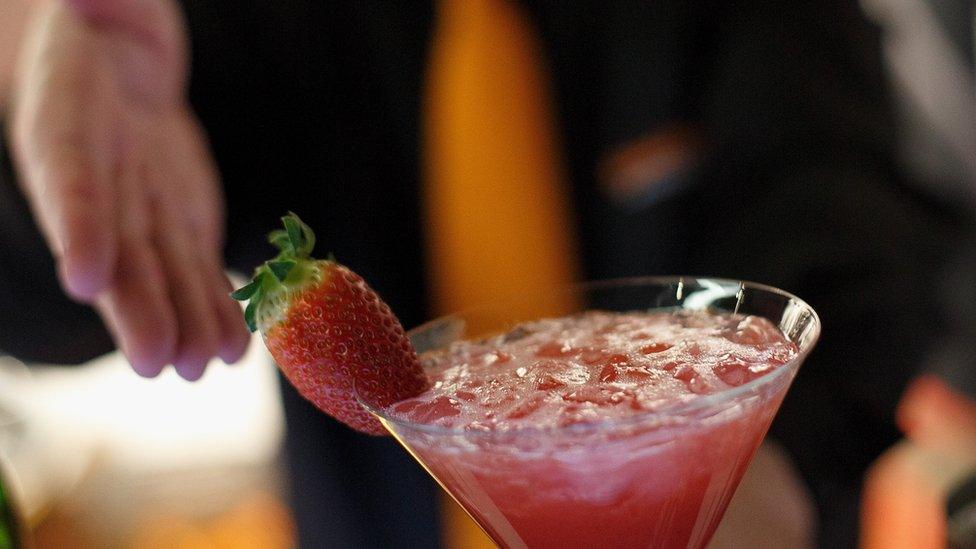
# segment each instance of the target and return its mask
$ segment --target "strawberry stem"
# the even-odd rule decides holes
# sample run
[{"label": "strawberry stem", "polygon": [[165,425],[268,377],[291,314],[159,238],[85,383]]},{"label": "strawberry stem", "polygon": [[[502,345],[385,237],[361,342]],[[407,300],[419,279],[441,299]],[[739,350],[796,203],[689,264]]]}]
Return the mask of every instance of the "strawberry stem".
[{"label": "strawberry stem", "polygon": [[[272,293],[277,293],[288,288],[292,283],[286,284],[286,280],[299,264],[313,260],[310,256],[316,241],[314,233],[296,214],[290,212],[281,218],[284,229],[273,230],[268,236],[268,241],[279,250],[278,255],[257,267],[251,281],[246,285],[230,294],[232,298],[239,301],[248,301],[244,316],[249,329],[253,332],[257,330],[257,313],[265,297]],[[330,253],[330,261],[334,259]]]}]

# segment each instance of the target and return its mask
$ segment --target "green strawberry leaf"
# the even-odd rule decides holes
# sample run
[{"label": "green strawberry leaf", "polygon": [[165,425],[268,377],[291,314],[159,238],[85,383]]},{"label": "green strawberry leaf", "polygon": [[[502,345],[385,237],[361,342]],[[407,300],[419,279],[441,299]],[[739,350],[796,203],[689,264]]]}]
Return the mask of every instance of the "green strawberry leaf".
[{"label": "green strawberry leaf", "polygon": [[[315,270],[312,266],[316,261],[310,256],[317,240],[314,233],[294,212],[288,212],[281,220],[284,228],[272,231],[268,236],[268,241],[280,251],[277,256],[257,267],[251,281],[246,285],[230,294],[232,298],[239,301],[248,301],[244,314],[249,329],[253,332],[257,330],[257,315],[262,302],[267,295],[282,295],[282,290],[298,286],[306,282]],[[334,261],[330,253],[329,260]]]},{"label": "green strawberry leaf", "polygon": [[296,260],[287,259],[283,260],[268,261],[267,265],[279,282],[284,282],[290,272],[297,264]]},{"label": "green strawberry leaf", "polygon": [[284,225],[293,250],[297,253],[299,253],[303,250],[302,239],[303,232],[301,226],[301,222],[296,215],[291,213],[281,218]]},{"label": "green strawberry leaf", "polygon": [[261,283],[260,277],[255,277],[252,281],[243,287],[238,289],[231,294],[231,296],[234,300],[241,301],[245,301],[252,298],[253,295],[259,290]]},{"label": "green strawberry leaf", "polygon": [[245,321],[249,330],[253,333],[257,330],[256,319],[256,312],[258,304],[258,300],[251,300],[245,309],[244,315]]},{"label": "green strawberry leaf", "polygon": [[280,229],[271,232],[268,236],[268,241],[273,245],[279,249],[279,251],[283,253],[294,252],[294,250],[291,246],[291,241],[288,234],[285,230]]},{"label": "green strawberry leaf", "polygon": [[304,240],[302,249],[298,251],[300,256],[310,256],[314,248],[316,241],[315,234],[309,226],[299,220],[300,226],[302,231],[303,239]]}]

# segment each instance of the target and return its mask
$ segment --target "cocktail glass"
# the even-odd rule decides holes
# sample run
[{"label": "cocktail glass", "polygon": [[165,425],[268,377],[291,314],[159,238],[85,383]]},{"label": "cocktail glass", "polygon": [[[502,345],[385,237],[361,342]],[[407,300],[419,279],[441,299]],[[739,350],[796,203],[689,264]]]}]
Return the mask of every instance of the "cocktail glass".
[{"label": "cocktail glass", "polygon": [[750,460],[760,444],[799,367],[818,339],[821,323],[812,308],[796,297],[770,286],[730,280],[683,277],[653,277],[597,282],[556,291],[546,296],[526,296],[516,304],[501,303],[435,320],[409,332],[419,353],[441,348],[454,341],[503,333],[521,322],[593,309],[617,311],[696,310],[757,315],[771,320],[800,350],[796,358],[769,373],[737,387],[708,395],[697,395],[624,418],[548,428],[528,427],[502,431],[478,431],[408,422],[389,415],[382,409],[360,400],[501,548],[557,548],[576,547],[653,548],[703,547],[712,536]]}]

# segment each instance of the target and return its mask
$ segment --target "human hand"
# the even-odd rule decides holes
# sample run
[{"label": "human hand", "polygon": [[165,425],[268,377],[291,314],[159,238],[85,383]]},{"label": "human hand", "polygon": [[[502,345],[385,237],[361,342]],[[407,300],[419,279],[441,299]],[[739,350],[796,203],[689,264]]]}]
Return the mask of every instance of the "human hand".
[{"label": "human hand", "polygon": [[911,547],[970,547],[973,542],[972,520],[948,517],[947,501],[952,493],[976,472],[976,402],[959,392],[935,375],[923,374],[910,384],[896,410],[896,422],[906,437],[884,452],[872,465],[866,477],[862,497],[861,546],[866,548]]},{"label": "human hand", "polygon": [[69,295],[96,308],[137,373],[151,378],[170,362],[185,379],[196,380],[214,355],[230,363],[241,357],[249,339],[238,306],[228,297],[231,287],[222,269],[223,199],[206,138],[186,100],[187,72],[187,32],[175,0],[52,0],[43,4],[30,31],[18,66],[11,113],[11,141],[23,191],[57,261],[62,285]]}]

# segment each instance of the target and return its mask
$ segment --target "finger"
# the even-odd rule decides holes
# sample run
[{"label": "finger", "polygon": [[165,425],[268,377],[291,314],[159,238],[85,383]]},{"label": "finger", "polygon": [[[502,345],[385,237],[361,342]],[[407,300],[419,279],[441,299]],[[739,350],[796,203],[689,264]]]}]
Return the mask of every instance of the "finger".
[{"label": "finger", "polygon": [[[55,25],[62,34],[63,41],[47,40],[33,46],[39,49],[19,96],[14,125],[14,146],[22,171],[22,186],[59,265],[63,285],[69,294],[82,301],[90,301],[110,284],[116,253],[116,228],[112,214],[116,199],[112,177],[110,132],[111,114],[97,91],[104,84],[105,76],[98,65],[91,62],[84,41],[78,39],[79,29],[70,25]],[[76,47],[73,54],[65,50]]]},{"label": "finger", "polygon": [[166,289],[166,280],[163,269],[154,253],[150,242],[141,238],[125,237],[119,246],[126,260],[119,262],[115,284],[97,300],[96,307],[106,322],[116,341],[136,373],[144,377],[155,377],[173,359],[177,345],[176,316]]},{"label": "finger", "polygon": [[91,170],[83,153],[66,148],[60,158],[50,159],[37,171],[32,185],[35,189],[33,207],[38,216],[48,228],[49,239],[59,263],[58,268],[62,285],[68,294],[80,301],[89,302],[110,285],[114,278],[117,253],[117,233],[112,211],[115,204],[114,189],[107,177]]},{"label": "finger", "polygon": [[225,217],[224,200],[218,171],[213,162],[208,141],[204,132],[187,106],[181,109],[172,117],[171,136],[168,144],[164,149],[166,160],[175,172],[179,174],[178,180],[184,200],[181,212],[190,231],[198,241],[202,242],[206,254],[214,254],[221,266],[222,262]]},{"label": "finger", "polygon": [[[205,261],[213,261],[210,257],[200,255],[192,238],[183,223],[177,208],[178,204],[173,196],[157,196],[154,208],[159,216],[155,239],[157,248],[166,273],[170,295],[176,311],[179,327],[178,347],[173,364],[179,374],[187,380],[194,381],[201,377],[209,360],[217,354],[220,336],[220,329],[214,309],[213,299],[216,293],[211,287],[212,282],[207,275],[208,269],[217,267],[203,266]],[[154,188],[164,189],[161,183],[156,183]]]},{"label": "finger", "polygon": [[118,209],[113,215],[119,235],[119,254],[112,285],[106,293],[97,300],[96,307],[104,318],[116,341],[136,372],[145,377],[155,377],[163,367],[173,361],[178,345],[178,320],[169,291],[166,273],[153,241],[153,226],[149,198],[139,177],[144,158],[133,152],[123,156],[117,169],[118,189]]},{"label": "finger", "polygon": [[251,339],[250,334],[245,325],[241,308],[236,301],[229,297],[233,289],[231,283],[223,273],[215,271],[212,275],[214,281],[212,287],[216,289],[217,293],[214,298],[220,330],[220,337],[219,356],[227,364],[235,363],[242,358],[247,349]]},{"label": "finger", "polygon": [[197,245],[199,257],[212,258],[199,264],[205,269],[209,289],[215,293],[211,297],[220,332],[218,354],[227,363],[236,362],[243,355],[250,341],[250,335],[243,322],[240,307],[229,295],[233,289],[223,270],[223,242],[224,208],[218,173],[211,159],[205,134],[189,110],[185,109],[174,116],[169,145],[163,148],[166,162],[179,177],[174,182],[182,191],[178,194],[184,200],[180,210],[186,227]]}]

